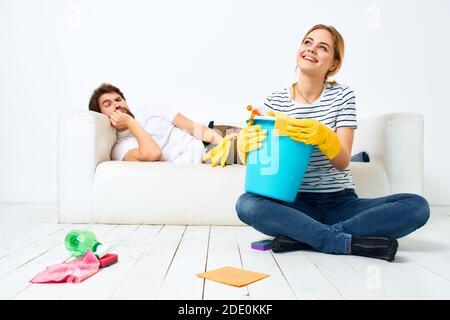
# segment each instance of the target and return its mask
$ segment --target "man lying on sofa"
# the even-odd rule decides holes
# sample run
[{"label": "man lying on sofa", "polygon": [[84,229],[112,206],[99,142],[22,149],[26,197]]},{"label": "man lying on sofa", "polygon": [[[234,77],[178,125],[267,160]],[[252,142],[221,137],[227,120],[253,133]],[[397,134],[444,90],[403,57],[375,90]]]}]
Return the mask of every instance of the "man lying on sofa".
[{"label": "man lying on sofa", "polygon": [[136,120],[129,108],[124,95],[119,88],[107,83],[103,83],[92,93],[89,103],[89,110],[102,113],[109,117],[111,124],[117,131],[117,142],[111,153],[112,160],[136,161],[165,161],[177,163],[201,163],[203,157],[208,149],[220,144],[223,138],[219,133],[212,129],[188,119],[184,115],[166,110],[147,110],[152,113],[140,121]]}]

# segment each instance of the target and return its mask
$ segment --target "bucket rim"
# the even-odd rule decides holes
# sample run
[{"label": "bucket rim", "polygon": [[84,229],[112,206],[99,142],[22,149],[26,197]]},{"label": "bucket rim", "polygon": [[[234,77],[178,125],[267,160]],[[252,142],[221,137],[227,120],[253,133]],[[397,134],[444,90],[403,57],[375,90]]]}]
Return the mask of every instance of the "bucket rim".
[{"label": "bucket rim", "polygon": [[[256,116],[252,119],[254,120],[269,121],[275,121],[275,117],[269,116]],[[247,122],[249,121],[248,119]]]}]

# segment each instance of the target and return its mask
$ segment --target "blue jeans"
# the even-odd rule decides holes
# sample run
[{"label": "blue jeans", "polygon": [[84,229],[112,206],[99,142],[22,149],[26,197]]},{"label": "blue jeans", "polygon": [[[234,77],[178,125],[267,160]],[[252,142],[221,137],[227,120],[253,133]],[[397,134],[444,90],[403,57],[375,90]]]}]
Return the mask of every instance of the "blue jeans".
[{"label": "blue jeans", "polygon": [[379,198],[359,198],[353,189],[346,189],[338,192],[323,193],[299,192],[294,203],[289,203],[268,198],[250,193],[245,193],[240,196],[236,204],[236,211],[241,221],[261,232],[274,237],[283,235],[308,244],[320,252],[339,254],[350,254],[351,248],[351,236],[379,236],[400,238],[414,231],[424,225],[429,217],[429,206],[426,200],[419,195],[403,193]]}]

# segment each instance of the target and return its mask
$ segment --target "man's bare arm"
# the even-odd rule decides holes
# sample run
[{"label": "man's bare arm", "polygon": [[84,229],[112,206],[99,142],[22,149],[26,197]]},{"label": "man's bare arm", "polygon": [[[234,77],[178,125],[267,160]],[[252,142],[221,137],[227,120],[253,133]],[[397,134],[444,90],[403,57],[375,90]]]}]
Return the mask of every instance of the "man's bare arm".
[{"label": "man's bare arm", "polygon": [[116,111],[110,115],[110,121],[114,127],[119,130],[129,129],[138,142],[138,148],[129,150],[125,156],[124,156],[123,160],[128,161],[157,161],[161,160],[162,156],[161,150],[159,146],[155,141],[135,119],[129,115],[120,111]]},{"label": "man's bare arm", "polygon": [[172,122],[173,125],[187,132],[193,136],[203,141],[208,142],[214,144],[219,144],[223,137],[218,133],[210,128],[206,127],[206,126],[199,123],[193,121],[184,116],[179,112],[174,118]]}]

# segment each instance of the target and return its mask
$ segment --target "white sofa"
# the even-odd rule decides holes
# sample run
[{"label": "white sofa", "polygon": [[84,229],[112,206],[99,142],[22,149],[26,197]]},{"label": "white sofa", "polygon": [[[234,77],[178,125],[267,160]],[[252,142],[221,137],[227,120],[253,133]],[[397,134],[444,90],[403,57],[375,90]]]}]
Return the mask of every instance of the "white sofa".
[{"label": "white sofa", "polygon": [[[106,116],[91,111],[61,112],[58,121],[58,181],[57,185],[58,219],[59,223],[159,224],[204,225],[242,225],[235,211],[236,200],[244,191],[245,167],[240,165],[227,166],[223,168],[212,168],[206,164],[188,165],[159,162],[136,162],[110,161],[110,152],[116,140],[115,132]],[[359,197],[376,197],[401,192],[423,194],[423,117],[417,114],[405,113],[396,113],[367,118],[359,121],[352,154],[362,151],[367,151],[371,158],[369,163],[351,162],[350,167]]]}]

